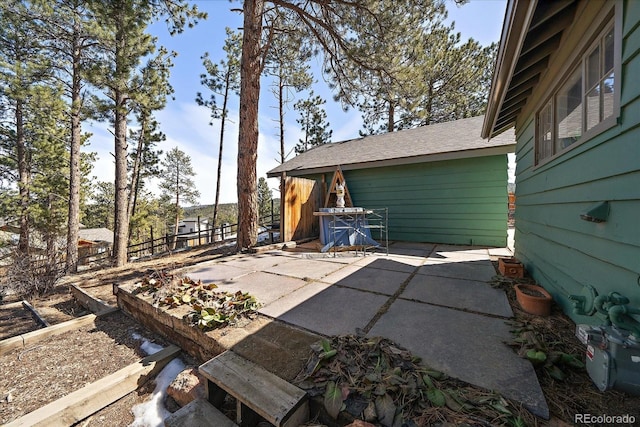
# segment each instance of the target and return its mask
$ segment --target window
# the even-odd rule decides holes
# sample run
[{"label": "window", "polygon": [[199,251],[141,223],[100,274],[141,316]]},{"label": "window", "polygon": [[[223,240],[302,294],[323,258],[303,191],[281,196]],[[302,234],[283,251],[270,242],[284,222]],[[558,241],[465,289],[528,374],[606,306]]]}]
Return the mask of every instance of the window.
[{"label": "window", "polygon": [[571,70],[552,96],[537,114],[536,145],[536,165],[567,149],[579,141],[587,139],[611,126],[616,112],[615,69],[615,43],[614,25],[611,21],[597,37],[582,57],[578,65]]}]

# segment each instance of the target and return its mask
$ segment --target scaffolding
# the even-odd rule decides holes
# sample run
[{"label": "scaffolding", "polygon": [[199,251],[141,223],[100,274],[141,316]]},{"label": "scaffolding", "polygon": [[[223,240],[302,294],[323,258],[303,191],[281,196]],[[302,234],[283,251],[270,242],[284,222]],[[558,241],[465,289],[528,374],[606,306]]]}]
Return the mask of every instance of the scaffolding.
[{"label": "scaffolding", "polygon": [[368,252],[381,250],[388,256],[388,208],[367,209],[363,208],[329,208],[322,214],[328,219],[326,243],[321,251],[326,252],[331,251],[335,257],[339,250],[353,250],[358,255],[366,256]]}]

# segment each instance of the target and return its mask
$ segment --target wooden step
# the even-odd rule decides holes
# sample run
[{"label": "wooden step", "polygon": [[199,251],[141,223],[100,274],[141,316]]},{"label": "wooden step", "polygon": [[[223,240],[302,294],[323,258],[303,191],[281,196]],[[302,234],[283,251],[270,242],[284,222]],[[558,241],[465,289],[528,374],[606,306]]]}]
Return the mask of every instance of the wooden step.
[{"label": "wooden step", "polygon": [[164,423],[165,427],[192,427],[196,426],[201,427],[237,427],[237,425],[211,404],[205,400],[201,399],[195,399],[165,419]]},{"label": "wooden step", "polygon": [[242,427],[253,427],[260,421],[260,417],[277,427],[287,427],[298,426],[308,421],[309,410],[306,392],[271,373],[252,362],[245,359],[231,351],[227,351],[200,366],[199,371],[207,380],[207,389],[209,400],[215,407],[220,407],[227,392],[237,400],[237,423]]}]

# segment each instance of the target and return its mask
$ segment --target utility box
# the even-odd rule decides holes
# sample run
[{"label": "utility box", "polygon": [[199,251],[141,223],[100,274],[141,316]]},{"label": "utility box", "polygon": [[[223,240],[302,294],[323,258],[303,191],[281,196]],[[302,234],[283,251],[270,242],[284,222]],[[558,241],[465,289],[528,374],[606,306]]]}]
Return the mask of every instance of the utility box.
[{"label": "utility box", "polygon": [[586,368],[590,377],[599,390],[604,391],[612,388],[626,392],[632,395],[640,395],[640,342],[633,336],[612,326],[600,326],[578,325],[576,329],[576,335],[581,342],[586,345]]}]

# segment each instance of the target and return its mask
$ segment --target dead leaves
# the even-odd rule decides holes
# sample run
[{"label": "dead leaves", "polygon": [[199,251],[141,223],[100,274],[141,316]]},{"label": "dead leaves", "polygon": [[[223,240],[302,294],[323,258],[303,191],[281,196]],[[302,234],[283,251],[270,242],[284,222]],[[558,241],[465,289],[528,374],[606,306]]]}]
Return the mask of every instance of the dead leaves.
[{"label": "dead leaves", "polygon": [[152,295],[156,306],[167,306],[174,308],[184,305],[189,305],[193,309],[183,317],[192,325],[204,329],[211,329],[229,324],[233,324],[241,317],[251,317],[255,315],[259,305],[256,299],[252,295],[239,291],[234,293],[214,291],[219,287],[212,283],[204,284],[200,280],[196,282],[189,277],[174,275],[165,271],[154,271],[144,277],[142,281],[138,283],[132,292],[135,294],[144,293]]},{"label": "dead leaves", "polygon": [[495,393],[490,393],[448,377],[443,373],[421,365],[420,359],[386,339],[357,336],[340,336],[327,340],[312,345],[312,353],[305,367],[294,382],[312,397],[321,397],[327,414],[335,419],[343,419],[348,421],[361,420],[386,427],[429,425],[445,421],[457,423],[481,424],[492,425],[523,422],[519,411],[526,412]]}]

